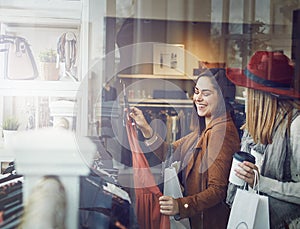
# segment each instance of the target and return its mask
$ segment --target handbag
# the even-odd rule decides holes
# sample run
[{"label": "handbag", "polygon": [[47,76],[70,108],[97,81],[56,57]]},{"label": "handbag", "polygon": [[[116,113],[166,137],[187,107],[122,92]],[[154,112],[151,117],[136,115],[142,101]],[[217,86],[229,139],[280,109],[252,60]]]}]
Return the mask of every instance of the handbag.
[{"label": "handbag", "polygon": [[245,184],[243,189],[238,188],[233,202],[227,226],[227,229],[244,229],[248,228],[248,229],[252,228],[259,229],[270,229],[269,208],[269,201],[268,197],[259,194],[259,182],[257,182],[257,173],[254,169],[255,175],[254,187],[257,187],[252,190],[245,190]]},{"label": "handbag", "polygon": [[23,80],[34,79],[38,77],[38,72],[35,60],[33,55],[29,44],[25,38],[17,36],[0,35],[0,52],[3,53],[4,61],[4,78],[14,80]]},{"label": "handbag", "polygon": [[[172,196],[174,198],[178,198],[183,197],[179,181],[177,174],[177,169],[179,169],[179,162],[173,162],[170,167],[165,168],[164,173],[164,195],[168,196]],[[174,216],[170,216],[170,228],[173,229],[190,229],[190,224],[188,218],[185,218],[178,220],[175,219]]]}]

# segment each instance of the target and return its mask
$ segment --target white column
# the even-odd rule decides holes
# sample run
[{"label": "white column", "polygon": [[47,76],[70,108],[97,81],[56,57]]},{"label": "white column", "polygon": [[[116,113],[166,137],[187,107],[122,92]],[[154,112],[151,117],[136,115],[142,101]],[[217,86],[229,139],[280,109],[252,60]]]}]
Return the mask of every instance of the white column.
[{"label": "white column", "polygon": [[44,128],[46,129],[41,129],[21,132],[17,134],[13,148],[15,156],[15,164],[17,173],[24,176],[23,195],[24,204],[30,195],[33,188],[39,179],[46,175],[51,175],[58,176],[65,189],[67,198],[67,206],[66,225],[68,229],[74,229],[78,228],[79,188],[79,176],[84,176],[89,174],[89,167],[92,163],[92,159],[96,152],[96,147],[90,139],[84,137],[76,138],[75,133],[74,132],[63,129]]}]

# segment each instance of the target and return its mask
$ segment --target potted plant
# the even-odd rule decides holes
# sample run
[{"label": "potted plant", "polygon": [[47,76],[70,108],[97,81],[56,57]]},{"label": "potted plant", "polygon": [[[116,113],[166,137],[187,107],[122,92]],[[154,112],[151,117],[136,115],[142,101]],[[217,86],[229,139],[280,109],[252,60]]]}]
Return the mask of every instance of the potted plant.
[{"label": "potted plant", "polygon": [[5,119],[2,124],[2,128],[4,141],[4,145],[7,146],[11,145],[12,143],[12,139],[14,135],[17,131],[20,125],[20,124],[17,118],[13,117],[9,117]]},{"label": "potted plant", "polygon": [[54,49],[47,49],[47,50],[40,52],[39,56],[40,64],[40,75],[42,79],[47,80],[58,80],[59,78],[59,69],[56,65],[57,53]]},{"label": "potted plant", "polygon": [[3,130],[9,130],[14,131],[18,130],[18,129],[20,125],[19,121],[14,117],[10,117],[6,118],[3,122],[2,127]]}]

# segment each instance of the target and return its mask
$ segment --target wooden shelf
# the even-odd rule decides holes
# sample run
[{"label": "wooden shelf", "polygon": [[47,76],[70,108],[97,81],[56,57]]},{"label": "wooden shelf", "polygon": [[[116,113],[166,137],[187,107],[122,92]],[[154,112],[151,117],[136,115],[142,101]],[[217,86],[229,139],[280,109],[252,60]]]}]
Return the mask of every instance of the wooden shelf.
[{"label": "wooden shelf", "polygon": [[246,100],[245,98],[240,96],[236,96],[235,98],[237,102],[238,100],[238,102],[243,104],[247,101]]},{"label": "wooden shelf", "polygon": [[121,78],[141,79],[164,79],[181,80],[196,80],[196,77],[192,76],[182,75],[162,75],[144,74],[119,74],[118,77]]},{"label": "wooden shelf", "polygon": [[130,99],[129,102],[130,105],[140,107],[174,107],[187,108],[191,108],[193,103],[193,101],[189,99],[148,99]]}]

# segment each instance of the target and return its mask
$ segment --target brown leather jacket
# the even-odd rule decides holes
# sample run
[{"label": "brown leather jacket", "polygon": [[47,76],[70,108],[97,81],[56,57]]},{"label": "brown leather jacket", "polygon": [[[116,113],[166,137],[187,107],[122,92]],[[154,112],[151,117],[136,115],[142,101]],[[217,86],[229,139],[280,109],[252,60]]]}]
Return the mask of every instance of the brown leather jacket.
[{"label": "brown leather jacket", "polygon": [[[212,121],[199,138],[198,132],[193,132],[173,143],[175,150],[174,156],[181,160],[183,167],[183,179],[180,178],[184,186],[184,197],[178,199],[179,207],[179,214],[181,218],[189,217],[192,228],[219,229],[226,228],[229,214],[229,209],[225,203],[226,194],[229,174],[231,166],[232,158],[233,153],[240,149],[240,142],[237,130],[230,116],[225,115]],[[148,145],[161,160],[165,160],[168,146],[160,137],[156,137],[155,141]]]}]

